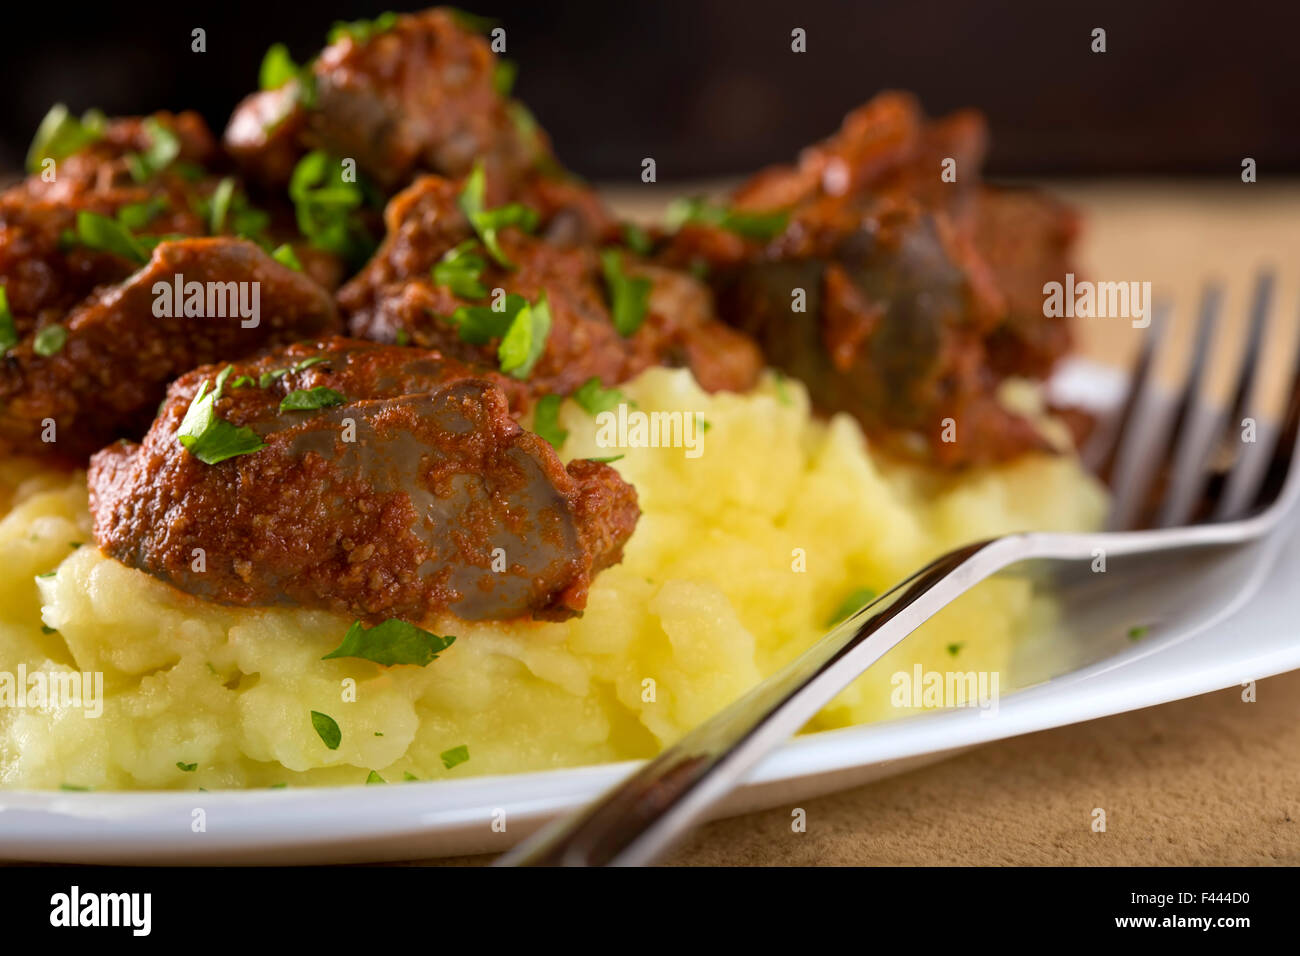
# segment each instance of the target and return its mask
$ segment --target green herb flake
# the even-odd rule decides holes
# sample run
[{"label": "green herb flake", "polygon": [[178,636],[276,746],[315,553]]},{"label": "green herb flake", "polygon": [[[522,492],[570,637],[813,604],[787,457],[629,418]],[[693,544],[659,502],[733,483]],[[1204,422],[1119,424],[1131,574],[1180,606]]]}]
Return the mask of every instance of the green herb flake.
[{"label": "green herb flake", "polygon": [[514,226],[531,233],[538,225],[539,217],[536,211],[519,203],[512,203],[491,209],[486,208],[486,175],[481,159],[475,165],[466,179],[458,198],[458,205],[492,257],[502,266],[511,269],[516,268],[500,248],[498,236],[499,230],[508,226]]},{"label": "green herb flake", "polygon": [[501,371],[517,379],[526,380],[545,349],[552,322],[549,305],[544,291],[535,303],[526,305],[516,313],[498,347],[498,358]]},{"label": "green herb flake", "polygon": [[494,65],[492,77],[493,88],[498,95],[504,98],[510,96],[518,73],[518,65],[515,61],[505,58],[498,58]]},{"label": "green herb flake", "polygon": [[645,321],[652,282],[644,277],[629,277],[623,269],[623,254],[614,248],[601,251],[602,268],[611,303],[611,313],[614,326],[621,336],[628,337],[635,333]]},{"label": "green herb flake", "polygon": [[131,153],[126,156],[129,172],[138,183],[144,183],[163,171],[177,159],[181,150],[180,138],[170,129],[154,117],[148,117],[142,123],[142,127],[148,136],[150,144],[144,153]]},{"label": "green herb flake", "polygon": [[373,37],[393,29],[398,18],[396,13],[389,11],[380,14],[372,20],[336,21],[331,28],[328,35],[328,43],[333,44],[348,37],[358,44],[365,44]]},{"label": "green herb flake", "polygon": [[622,228],[622,232],[624,243],[630,250],[638,255],[647,256],[653,251],[654,244],[648,232],[638,225],[631,223],[625,223]]},{"label": "green herb flake", "polygon": [[177,761],[176,763],[176,767],[183,772],[187,773],[196,771],[198,764],[196,763],[188,763]]},{"label": "green herb flake", "polygon": [[626,456],[622,454],[605,457],[596,457],[588,458],[587,460],[595,463],[608,464],[619,461]]},{"label": "green herb flake", "polygon": [[294,250],[291,244],[286,243],[279,246],[271,253],[271,257],[276,261],[289,268],[299,272],[303,272],[303,267]]},{"label": "green herb flake", "polygon": [[433,661],[457,639],[453,636],[439,636],[407,622],[391,618],[371,628],[366,629],[360,620],[352,624],[339,647],[321,659],[353,658],[367,660],[385,666],[403,664],[424,667]]},{"label": "green herb flake", "polygon": [[125,228],[134,232],[145,228],[152,221],[168,209],[170,204],[166,197],[158,196],[143,202],[127,204],[119,208],[116,214],[117,221]]},{"label": "green herb flake", "polygon": [[831,627],[845,620],[862,608],[877,598],[878,594],[875,590],[868,588],[858,588],[847,595],[833,613],[825,620],[825,626]]},{"label": "green herb flake", "polygon": [[413,782],[418,782],[420,778],[417,777],[410,772],[406,770],[403,775],[404,781]]},{"label": "green herb flake", "polygon": [[15,322],[8,300],[5,286],[0,284],[0,356],[17,344],[18,338]]},{"label": "green herb flake", "polygon": [[789,407],[793,405],[793,400],[788,390],[786,380],[784,374],[776,370],[774,377],[774,386],[779,403],[784,406]]},{"label": "green herb flake", "polygon": [[543,397],[537,402],[534,411],[533,432],[557,449],[563,445],[568,436],[568,431],[560,426],[558,416],[563,399],[560,395],[550,394]]},{"label": "green herb flake", "polygon": [[606,411],[614,411],[621,404],[630,404],[624,394],[617,389],[603,387],[598,377],[593,376],[572,393],[571,397],[589,414],[594,416]]},{"label": "green herb flake", "polygon": [[43,624],[41,626],[41,633],[47,635],[57,633],[57,629]]},{"label": "green herb flake", "polygon": [[322,386],[318,386],[310,389],[295,390],[284,396],[279,405],[279,412],[321,409],[343,404],[347,401],[346,397],[335,390]]},{"label": "green herb flake", "polygon": [[956,642],[946,645],[946,649],[950,656],[956,657],[965,645],[965,642]]},{"label": "green herb flake", "polygon": [[128,227],[118,220],[86,210],[81,210],[77,212],[75,232],[65,238],[88,248],[117,255],[138,265],[144,265],[149,259],[149,249],[132,234]]},{"label": "green herb flake", "polygon": [[229,365],[218,377],[217,386],[212,394],[207,393],[207,381],[201,384],[177,432],[178,441],[195,457],[206,464],[213,465],[230,458],[258,451],[265,446],[261,438],[251,429],[245,426],[235,426],[221,418],[215,413],[215,405],[221,396],[226,376],[230,370]]},{"label": "green herb flake", "polygon": [[467,745],[461,745],[450,749],[441,753],[440,757],[446,769],[450,769],[462,763],[466,762],[469,758],[469,753]]},{"label": "green herb flake", "polygon": [[788,214],[784,211],[758,212],[738,211],[724,206],[712,204],[701,198],[677,199],[670,206],[666,215],[666,225],[673,232],[687,224],[712,225],[737,234],[743,237],[760,241],[769,241],[783,232],[788,224]]},{"label": "green herb flake", "polygon": [[51,357],[59,353],[65,346],[68,335],[67,329],[63,326],[55,324],[43,327],[35,335],[33,341],[33,349],[37,355],[44,357]]},{"label": "green herb flake", "polygon": [[211,197],[209,209],[209,232],[214,235],[222,233],[225,227],[226,219],[234,193],[236,184],[233,177],[224,177],[218,184]]},{"label": "green herb flake", "polygon": [[288,192],[294,205],[296,221],[300,232],[313,246],[338,255],[353,263],[365,260],[373,249],[374,242],[367,229],[363,214],[365,205],[383,201],[366,182],[347,179],[342,161],[318,150],[307,153],[296,165],[290,177]]},{"label": "green herb flake", "polygon": [[1146,637],[1149,632],[1149,626],[1135,626],[1128,629],[1127,636],[1130,641],[1138,641]]},{"label": "green herb flake", "polygon": [[447,287],[454,294],[462,298],[476,299],[485,297],[489,292],[480,279],[486,267],[486,261],[474,251],[478,246],[478,241],[471,239],[461,243],[446,253],[432,268],[431,273],[433,281],[436,285]]},{"label": "green herb flake", "polygon": [[386,784],[387,782],[384,778],[375,771],[371,770],[368,775],[365,782],[367,785],[378,784]]},{"label": "green herb flake", "polygon": [[64,783],[60,785],[60,790],[71,792],[90,792],[92,788],[88,786],[84,786]]},{"label": "green herb flake", "polygon": [[311,711],[310,716],[312,726],[322,741],[329,750],[337,750],[340,745],[342,737],[341,731],[336,721],[331,717],[321,712]]},{"label": "green herb flake", "polygon": [[261,62],[259,70],[259,87],[262,91],[277,89],[298,76],[299,68],[292,58],[286,45],[276,42],[268,48]]},{"label": "green herb flake", "polygon": [[52,159],[57,162],[102,138],[106,131],[108,123],[105,115],[100,110],[87,110],[79,119],[72,115],[65,104],[59,103],[52,106],[39,125],[26,157],[26,167],[29,173],[37,173],[45,159]]}]

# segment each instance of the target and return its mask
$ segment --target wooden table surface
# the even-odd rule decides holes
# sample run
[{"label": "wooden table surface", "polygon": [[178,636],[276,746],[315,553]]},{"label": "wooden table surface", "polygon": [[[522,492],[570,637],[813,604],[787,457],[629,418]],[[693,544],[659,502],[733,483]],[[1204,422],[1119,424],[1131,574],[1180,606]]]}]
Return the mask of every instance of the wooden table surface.
[{"label": "wooden table surface", "polygon": [[[1300,671],[1258,682],[1255,703],[1244,703],[1240,686],[1166,705],[986,745],[925,769],[799,804],[807,813],[807,832],[792,833],[790,806],[707,824],[666,862],[675,865],[862,865],[995,864],[1151,865],[1300,864]],[[1241,184],[1230,171],[1223,182],[1056,184],[1055,188],[1079,205],[1088,220],[1080,270],[1096,280],[1147,280],[1189,320],[1205,279],[1223,281],[1228,305],[1216,358],[1217,381],[1226,385],[1255,271],[1269,265],[1278,272],[1278,294],[1273,320],[1284,333],[1300,334],[1300,185]],[[1124,365],[1135,354],[1139,333],[1123,320],[1095,319],[1079,323],[1080,352],[1103,361]],[[1185,320],[1161,359],[1163,372],[1173,375],[1191,339]],[[622,207],[642,212],[655,201],[634,193],[615,197]],[[1277,349],[1269,370],[1275,385],[1284,380],[1286,349]],[[1107,811],[1107,832],[1093,833],[1091,813],[1098,806]],[[482,857],[432,862],[472,864],[488,862]]]}]

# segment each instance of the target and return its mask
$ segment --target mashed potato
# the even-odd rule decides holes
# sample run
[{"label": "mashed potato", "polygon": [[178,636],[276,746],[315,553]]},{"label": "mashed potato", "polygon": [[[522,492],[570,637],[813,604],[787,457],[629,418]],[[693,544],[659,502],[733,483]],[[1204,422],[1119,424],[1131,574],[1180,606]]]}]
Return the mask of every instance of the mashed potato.
[{"label": "mashed potato", "polygon": [[[849,594],[860,588],[886,589],[944,550],[976,538],[1027,528],[1084,529],[1099,523],[1104,495],[1071,458],[1029,457],[1011,466],[945,479],[873,459],[858,426],[845,416],[817,422],[799,385],[771,377],[751,395],[705,394],[684,371],[653,370],[623,389],[640,410],[698,410],[706,421],[701,455],[690,459],[682,448],[601,449],[594,419],[571,401],[562,409],[566,459],[625,454],[615,465],[638,489],[643,514],[622,563],[597,577],[585,616],[565,623],[471,624],[450,620],[426,622],[432,631],[457,634],[457,642],[427,667],[382,667],[360,660],[320,660],[339,644],[351,621],[314,610],[225,608],[201,602],[100,555],[91,542],[84,475],[66,476],[13,460],[0,467],[0,673],[100,672],[104,682],[103,714],[96,719],[73,707],[0,707],[0,784],[13,788],[204,788],[361,783],[374,771],[389,782],[562,767],[652,755],[808,646]],[[891,674],[914,669],[1000,672],[1005,677],[1016,636],[1051,606],[1025,579],[989,579],[903,643],[819,714],[811,730],[906,714],[891,704]],[[312,710],[331,716],[342,732],[338,749],[329,749],[312,725]],[[470,758],[447,769],[442,755],[462,745]]]}]

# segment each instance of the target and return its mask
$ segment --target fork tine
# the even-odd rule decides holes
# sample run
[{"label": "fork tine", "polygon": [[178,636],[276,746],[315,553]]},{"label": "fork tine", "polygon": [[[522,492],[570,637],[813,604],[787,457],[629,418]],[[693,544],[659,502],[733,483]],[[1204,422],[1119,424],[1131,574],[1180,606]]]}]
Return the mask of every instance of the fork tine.
[{"label": "fork tine", "polygon": [[1175,527],[1189,523],[1200,500],[1212,466],[1212,453],[1223,430],[1227,412],[1207,394],[1206,384],[1211,346],[1215,339],[1222,302],[1222,289],[1213,285],[1207,287],[1203,294],[1194,356],[1175,433],[1171,468],[1166,489],[1154,525],[1162,528]]},{"label": "fork tine", "polygon": [[[1191,372],[1177,402],[1171,403],[1161,398],[1161,388],[1148,367],[1145,379],[1136,385],[1137,393],[1132,408],[1123,425],[1111,482],[1113,502],[1107,530],[1124,530],[1136,527],[1144,517],[1152,486],[1167,465],[1172,436],[1176,434],[1189,406],[1187,387],[1197,385],[1197,355],[1194,360]],[[1207,299],[1203,296],[1201,313],[1203,319],[1206,309]],[[1197,347],[1198,354],[1203,343],[1203,336],[1198,336]]]},{"label": "fork tine", "polygon": [[[1258,276],[1252,307],[1250,334],[1246,361],[1231,407],[1231,416],[1226,423],[1225,440],[1235,447],[1232,462],[1213,512],[1213,520],[1232,520],[1242,517],[1258,492],[1273,456],[1278,437],[1275,427],[1267,424],[1259,413],[1263,397],[1264,333],[1272,306],[1275,278],[1271,270],[1262,273]],[[1239,429],[1247,416],[1256,421],[1256,442],[1242,443]],[[1268,434],[1260,435],[1261,429],[1267,430]]]},{"label": "fork tine", "polygon": [[1112,480],[1124,434],[1129,423],[1135,420],[1135,412],[1149,380],[1167,328],[1169,311],[1168,303],[1161,302],[1154,305],[1152,321],[1142,341],[1137,359],[1129,376],[1129,386],[1117,413],[1109,417],[1103,427],[1098,429],[1089,439],[1081,452],[1081,457],[1086,466],[1106,484],[1113,487]]},{"label": "fork tine", "polygon": [[1294,465],[1300,443],[1300,336],[1296,342],[1296,353],[1293,357],[1292,376],[1282,418],[1282,425],[1271,438],[1269,446],[1277,449],[1266,459],[1269,463],[1263,469],[1258,493],[1254,498],[1251,510],[1257,510],[1270,505],[1281,491]]}]

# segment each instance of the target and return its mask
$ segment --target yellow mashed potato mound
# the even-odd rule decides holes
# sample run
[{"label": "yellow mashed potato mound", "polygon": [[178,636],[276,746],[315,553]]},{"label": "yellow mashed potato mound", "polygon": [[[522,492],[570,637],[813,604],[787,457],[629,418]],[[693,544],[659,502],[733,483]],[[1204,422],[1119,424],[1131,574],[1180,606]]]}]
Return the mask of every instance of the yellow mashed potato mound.
[{"label": "yellow mashed potato mound", "polygon": [[[598,448],[596,421],[571,400],[561,410],[565,459],[625,454],[614,466],[637,488],[643,513],[621,564],[598,575],[584,617],[561,623],[425,622],[430,629],[459,639],[430,665],[383,667],[361,660],[320,660],[338,645],[352,621],[315,610],[226,608],[199,601],[101,555],[92,543],[84,474],[68,476],[20,460],[0,463],[0,672],[103,672],[103,714],[96,719],[73,707],[0,707],[0,785],[11,788],[173,789],[364,783],[372,770],[389,782],[544,769],[651,756],[814,642],[847,595],[865,586],[881,593],[935,556],[961,543],[1018,529],[1091,529],[1102,517],[1105,495],[1071,457],[1031,456],[1012,465],[945,478],[873,458],[858,425],[846,416],[817,421],[799,384],[770,376],[751,394],[706,394],[685,371],[652,370],[622,389],[640,410],[699,410],[704,420],[701,455],[690,459],[682,448]],[[1006,673],[1015,641],[1051,604],[1024,578],[989,579],[908,639],[825,708],[810,731],[906,714],[891,704],[891,673],[914,668]],[[331,751],[312,725],[312,710],[333,717],[342,741]],[[462,745],[470,759],[447,769],[441,755]]]}]

